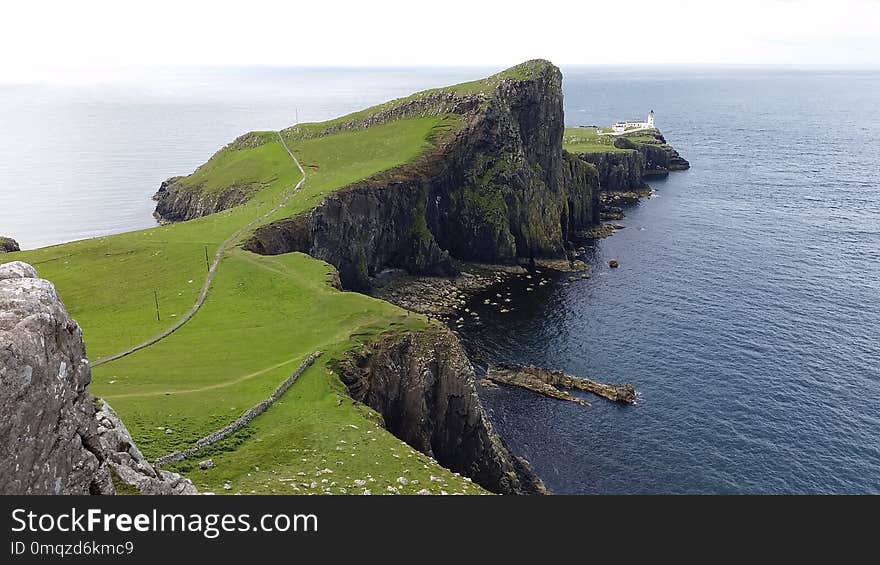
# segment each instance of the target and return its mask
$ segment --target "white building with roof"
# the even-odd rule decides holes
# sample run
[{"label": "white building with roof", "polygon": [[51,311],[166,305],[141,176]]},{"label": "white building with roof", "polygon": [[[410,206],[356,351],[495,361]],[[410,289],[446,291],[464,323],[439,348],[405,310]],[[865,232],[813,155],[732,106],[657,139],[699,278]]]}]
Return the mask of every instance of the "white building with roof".
[{"label": "white building with roof", "polygon": [[630,132],[648,129],[653,129],[655,126],[654,113],[653,109],[648,113],[646,121],[620,121],[611,125],[612,132],[603,132],[599,135],[617,135]]}]

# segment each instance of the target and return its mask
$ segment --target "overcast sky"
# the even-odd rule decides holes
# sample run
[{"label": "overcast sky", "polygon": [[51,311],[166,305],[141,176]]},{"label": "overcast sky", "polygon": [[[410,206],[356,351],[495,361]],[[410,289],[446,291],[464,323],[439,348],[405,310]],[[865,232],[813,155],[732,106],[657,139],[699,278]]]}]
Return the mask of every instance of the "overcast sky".
[{"label": "overcast sky", "polygon": [[842,65],[880,66],[880,0],[728,0],[723,2],[674,0],[561,1],[557,0],[432,0],[314,1],[234,0],[151,0],[145,3],[120,0],[4,1],[0,26],[1,81],[29,81],[74,74],[81,77],[109,75],[109,69],[173,65],[335,65],[339,66],[432,65],[506,65],[541,56],[559,64],[651,64],[664,63]]}]

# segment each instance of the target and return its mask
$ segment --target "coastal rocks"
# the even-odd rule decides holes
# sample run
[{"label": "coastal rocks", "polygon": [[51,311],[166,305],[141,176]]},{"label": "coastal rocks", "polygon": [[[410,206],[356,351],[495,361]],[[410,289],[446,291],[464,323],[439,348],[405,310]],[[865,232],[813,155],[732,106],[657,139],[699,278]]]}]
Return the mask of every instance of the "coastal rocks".
[{"label": "coastal rocks", "polygon": [[534,267],[544,268],[555,271],[564,273],[575,272],[580,272],[588,270],[591,266],[580,260],[576,259],[571,260],[567,259],[537,259],[533,261]]},{"label": "coastal rocks", "polygon": [[611,206],[615,207],[628,206],[636,204],[643,198],[650,198],[653,194],[650,188],[641,189],[626,191],[605,191],[601,193],[599,199],[601,206]]},{"label": "coastal rocks", "polygon": [[598,218],[598,174],[587,164],[564,154],[561,148],[563,128],[561,74],[550,62],[526,62],[533,71],[529,78],[502,78],[489,94],[481,93],[479,104],[462,103],[466,125],[460,131],[444,136],[433,151],[412,162],[336,192],[312,211],[300,217],[276,222],[258,229],[244,247],[257,253],[272,254],[300,251],[334,264],[346,289],[369,290],[370,279],[386,268],[401,268],[418,275],[453,275],[450,258],[464,261],[515,264],[519,258],[564,258],[568,232],[593,225]]},{"label": "coastal rocks", "polygon": [[559,389],[555,386],[533,375],[526,373],[513,371],[501,373],[490,367],[486,380],[495,384],[499,384],[523,388],[542,395],[561,400],[572,402],[587,407],[591,407],[590,403],[575,396],[565,391]]},{"label": "coastal rocks", "polygon": [[616,260],[609,260],[608,263],[609,267],[612,268],[618,268],[619,266],[619,262]]},{"label": "coastal rocks", "polygon": [[662,134],[658,131],[641,133],[635,141],[623,135],[615,141],[615,146],[624,149],[633,149],[639,152],[643,158],[643,172],[645,176],[665,175],[670,171],[686,170],[690,167],[689,162],[680,156],[678,152],[668,144]]},{"label": "coastal rocks", "polygon": [[7,237],[0,236],[0,253],[7,253],[19,251],[20,247],[17,241],[11,238]]},{"label": "coastal rocks", "polygon": [[114,494],[114,489],[97,434],[94,403],[87,389],[91,376],[79,325],[71,319],[51,283],[39,278],[31,266],[21,262],[12,262],[0,266],[0,403],[0,494]]},{"label": "coastal rocks", "polygon": [[643,179],[644,175],[644,158],[640,152],[633,150],[627,151],[609,151],[593,153],[580,153],[575,156],[580,159],[595,166],[598,174],[599,185],[602,191],[627,191],[648,188]]},{"label": "coastal rocks", "polygon": [[586,230],[582,230],[576,233],[576,238],[581,239],[602,239],[611,236],[614,232],[626,228],[623,225],[614,223],[604,223]]},{"label": "coastal rocks", "polygon": [[676,150],[667,144],[665,139],[659,131],[640,132],[631,136],[623,135],[615,138],[614,145],[617,151],[578,153],[576,157],[595,166],[598,172],[600,186],[602,191],[622,191],[645,190],[647,186],[644,181],[644,177],[665,176],[671,171],[687,170],[690,165]]},{"label": "coastal rocks", "polygon": [[204,186],[201,179],[211,176],[211,172],[218,163],[228,160],[232,152],[254,149],[276,139],[275,135],[256,132],[249,132],[239,137],[215,153],[210,160],[198,168],[192,175],[171,177],[163,182],[152,198],[158,202],[153,215],[162,224],[188,220],[219,212],[247,202],[254,194],[264,187],[259,183],[233,184],[221,188]]},{"label": "coastal rocks", "polygon": [[362,349],[349,353],[339,365],[339,373],[353,398],[370,406],[382,415],[389,431],[416,449],[434,458],[443,466],[466,475],[482,486],[495,492],[509,494],[530,494],[545,493],[546,489],[525,461],[512,455],[492,428],[476,393],[474,370],[456,337],[446,329],[436,328],[418,333],[388,334]]},{"label": "coastal rocks", "polygon": [[188,220],[219,212],[244,203],[261,187],[257,185],[234,185],[220,191],[206,191],[198,186],[188,186],[180,181],[187,177],[172,177],[161,184],[159,190],[152,198],[158,202],[153,215],[162,224]]},{"label": "coastal rocks", "polygon": [[191,481],[174,472],[157,469],[148,461],[138,448],[127,429],[110,405],[101,399],[95,399],[97,433],[104,456],[113,472],[114,480],[128,485],[144,495],[196,495],[198,491]]},{"label": "coastal rocks", "polygon": [[496,383],[524,388],[551,397],[575,402],[589,407],[589,403],[558,389],[558,387],[587,391],[613,401],[632,405],[636,399],[634,386],[627,384],[620,385],[599,383],[585,378],[568,375],[559,371],[544,369],[534,366],[499,365],[490,367],[485,378]]},{"label": "coastal rocks", "polygon": [[402,271],[374,279],[371,294],[408,310],[437,318],[450,317],[462,307],[470,296],[479,291],[501,282],[516,274],[526,273],[524,268],[516,266],[498,266],[463,264],[457,264],[457,268],[461,270],[461,275],[454,277],[433,277],[409,275]]}]

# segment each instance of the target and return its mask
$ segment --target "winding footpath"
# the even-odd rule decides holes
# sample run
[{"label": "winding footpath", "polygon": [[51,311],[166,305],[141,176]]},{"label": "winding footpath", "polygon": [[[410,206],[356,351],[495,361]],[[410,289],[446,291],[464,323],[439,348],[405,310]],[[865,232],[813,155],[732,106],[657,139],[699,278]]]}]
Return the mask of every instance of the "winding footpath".
[{"label": "winding footpath", "polygon": [[189,321],[198,311],[204,302],[217,271],[223,255],[230,245],[243,233],[257,223],[267,218],[282,208],[298,191],[307,178],[306,172],[287,145],[280,132],[276,132],[280,142],[302,175],[296,185],[281,199],[277,205],[262,215],[252,220],[240,228],[222,242],[215,254],[204,283],[197,299],[191,309],[172,326],[153,337],[143,342],[118,353],[99,359],[91,363],[91,367],[96,367],[122,358],[154,344],[171,335]]}]

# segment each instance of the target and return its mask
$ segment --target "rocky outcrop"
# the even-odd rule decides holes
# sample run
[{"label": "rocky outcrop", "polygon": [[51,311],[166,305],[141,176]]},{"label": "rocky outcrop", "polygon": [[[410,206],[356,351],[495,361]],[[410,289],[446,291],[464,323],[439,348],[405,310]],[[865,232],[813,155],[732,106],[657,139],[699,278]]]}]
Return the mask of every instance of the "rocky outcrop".
[{"label": "rocky outcrop", "polygon": [[39,278],[31,266],[21,262],[0,265],[0,415],[0,494],[114,494],[114,489],[97,434],[94,403],[86,387],[90,381],[90,371],[79,325],[69,317],[52,284]]},{"label": "rocky outcrop", "polygon": [[486,378],[495,383],[524,388],[547,396],[572,401],[589,407],[588,403],[564,391],[560,391],[557,387],[587,391],[613,401],[628,404],[634,404],[636,397],[634,387],[630,384],[605,384],[581,377],[572,376],[559,371],[540,368],[533,365],[524,366],[508,365],[500,365],[489,367]]},{"label": "rocky outcrop", "polygon": [[647,186],[644,181],[644,159],[641,153],[634,151],[623,151],[592,153],[578,153],[576,157],[595,166],[598,173],[599,185],[602,191],[620,191],[646,188]]},{"label": "rocky outcrop", "polygon": [[424,332],[385,335],[372,344],[348,354],[338,367],[339,373],[353,398],[370,406],[382,415],[389,431],[416,449],[434,458],[443,466],[466,475],[482,486],[495,492],[509,494],[530,494],[545,493],[546,489],[525,461],[512,455],[492,428],[476,393],[474,370],[456,337],[446,329],[435,328]]},{"label": "rocky outcrop", "polygon": [[260,183],[234,184],[220,188],[215,187],[207,188],[203,179],[211,177],[213,171],[218,167],[229,167],[230,157],[237,151],[253,149],[264,145],[274,138],[275,134],[262,134],[258,132],[250,132],[239,137],[215,153],[210,160],[201,166],[192,175],[172,177],[162,182],[158,190],[152,197],[157,203],[153,216],[161,223],[168,223],[188,220],[216,213],[247,202],[251,197],[263,187]]},{"label": "rocky outcrop", "polygon": [[[336,192],[308,214],[259,228],[245,247],[258,253],[275,254],[299,250],[337,266],[344,287],[359,290],[369,289],[370,278],[385,268],[402,268],[414,274],[454,274],[450,259],[514,265],[519,258],[564,258],[567,231],[589,226],[598,220],[596,197],[599,176],[562,152],[563,115],[560,71],[548,62],[530,62],[533,73],[526,78],[513,76],[498,80],[491,92],[478,95],[479,104],[462,102],[456,107],[463,111],[464,128],[439,141],[435,150],[413,162]],[[466,98],[477,95],[454,94]]]},{"label": "rocky outcrop", "polygon": [[610,151],[578,153],[576,157],[597,167],[601,191],[629,191],[646,189],[645,177],[666,175],[671,171],[685,170],[689,168],[689,162],[681,157],[677,151],[669,145],[659,131],[640,132],[631,136],[623,135],[614,139],[614,147],[624,151]]},{"label": "rocky outcrop", "polygon": [[138,448],[127,429],[110,405],[98,398],[95,402],[96,411],[97,433],[102,451],[117,483],[122,483],[144,495],[196,495],[198,491],[191,481],[174,472],[157,469],[148,461]]},{"label": "rocky outcrop", "polygon": [[655,131],[639,136],[635,142],[624,135],[615,141],[615,146],[624,149],[632,149],[637,151],[642,155],[643,163],[643,174],[646,176],[667,174],[671,171],[685,170],[689,168],[689,162],[680,156],[678,152],[667,143],[661,132]]},{"label": "rocky outcrop", "polygon": [[176,474],[153,469],[138,450],[125,427],[106,402],[94,400],[87,389],[91,375],[80,328],[68,315],[52,284],[38,277],[33,267],[20,261],[0,265],[0,414],[0,494],[115,494],[114,482],[131,486],[144,494],[188,494],[196,492],[192,483]]},{"label": "rocky outcrop", "polygon": [[19,251],[20,247],[17,241],[11,238],[7,237],[0,236],[0,253],[7,253]]},{"label": "rocky outcrop", "polygon": [[153,216],[161,223],[168,223],[189,220],[222,211],[247,202],[260,187],[252,185],[234,185],[220,191],[205,191],[198,187],[190,187],[181,182],[185,177],[171,177],[162,183],[153,198],[158,201]]}]

